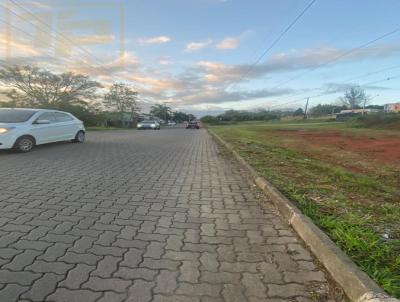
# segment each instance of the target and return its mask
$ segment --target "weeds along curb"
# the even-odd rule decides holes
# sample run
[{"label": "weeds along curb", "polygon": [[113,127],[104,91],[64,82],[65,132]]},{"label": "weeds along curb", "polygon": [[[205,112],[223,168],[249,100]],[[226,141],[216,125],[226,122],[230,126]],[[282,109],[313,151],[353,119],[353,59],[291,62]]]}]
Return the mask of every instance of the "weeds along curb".
[{"label": "weeds along curb", "polygon": [[388,296],[384,292],[367,274],[360,270],[350,258],[323,232],[289,200],[276,188],[272,184],[262,177],[234,150],[232,146],[211,130],[207,129],[213,138],[227,149],[235,158],[250,174],[256,185],[265,193],[269,196],[284,218],[298,234],[331,275],[331,276],[342,288],[350,300],[354,302],[400,302],[400,300]]}]

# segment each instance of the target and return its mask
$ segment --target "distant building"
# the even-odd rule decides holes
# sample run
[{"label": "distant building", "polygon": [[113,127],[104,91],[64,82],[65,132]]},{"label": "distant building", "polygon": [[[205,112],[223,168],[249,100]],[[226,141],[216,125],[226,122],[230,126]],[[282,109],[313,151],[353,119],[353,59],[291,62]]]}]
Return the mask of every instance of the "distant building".
[{"label": "distant building", "polygon": [[336,120],[339,121],[344,121],[360,115],[365,114],[378,113],[383,111],[379,109],[350,109],[348,110],[341,110],[339,114],[338,112],[336,115]]},{"label": "distant building", "polygon": [[387,112],[398,112],[399,114],[400,110],[400,103],[391,103],[389,104],[385,104],[384,107],[384,111]]}]

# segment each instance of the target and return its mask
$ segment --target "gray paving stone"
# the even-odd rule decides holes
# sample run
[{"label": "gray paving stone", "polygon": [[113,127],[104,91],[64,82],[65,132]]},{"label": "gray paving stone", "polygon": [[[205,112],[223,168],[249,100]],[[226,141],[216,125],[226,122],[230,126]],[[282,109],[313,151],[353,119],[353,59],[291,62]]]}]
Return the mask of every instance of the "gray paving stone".
[{"label": "gray paving stone", "polygon": [[11,153],[0,154],[0,206],[2,213],[0,220],[0,296],[26,302],[47,301],[89,302],[94,301],[135,301],[212,302],[309,301],[311,292],[321,288],[321,297],[328,297],[328,285],[324,274],[313,261],[310,252],[301,245],[292,231],[281,219],[271,202],[248,187],[245,174],[237,164],[222,154],[220,149],[205,131],[187,131],[183,129],[165,129],[158,132],[116,131],[89,132],[86,144],[58,144],[37,148],[34,152],[21,156]]},{"label": "gray paving stone", "polygon": [[92,272],[95,268],[94,266],[90,266],[85,264],[77,264],[74,268],[69,271],[65,280],[63,280],[60,284],[60,286],[65,287],[69,289],[79,289],[83,283],[87,281],[89,277],[90,272]]},{"label": "gray paving stone", "polygon": [[180,295],[193,296],[203,296],[220,297],[221,287],[220,285],[214,285],[206,283],[199,283],[197,284],[183,283],[184,282],[180,283],[178,288],[176,292],[176,294]]},{"label": "gray paving stone", "polygon": [[71,245],[70,244],[60,243],[55,243],[55,244],[46,249],[45,253],[41,255],[38,257],[36,258],[39,259],[44,260],[48,262],[56,261],[58,258],[64,255],[69,247],[71,247]]},{"label": "gray paving stone", "polygon": [[166,243],[155,242],[151,242],[147,247],[147,250],[145,254],[144,253],[144,257],[160,259],[161,257],[164,253],[165,252],[164,249],[166,245]]},{"label": "gray paving stone", "polygon": [[41,252],[33,250],[26,250],[16,256],[15,256],[11,262],[7,264],[2,267],[4,269],[8,269],[14,271],[20,271],[24,269],[27,266],[33,263],[36,257],[41,254]]},{"label": "gray paving stone", "polygon": [[30,285],[34,282],[33,281],[38,279],[39,277],[40,279],[41,274],[31,272],[21,271],[15,272],[7,270],[0,270],[0,284],[2,284],[15,283],[23,286],[26,285]]},{"label": "gray paving stone", "polygon": [[118,270],[118,264],[121,260],[122,259],[117,257],[111,256],[106,256],[101,260],[100,260],[95,271],[93,271],[90,275],[97,276],[104,278],[110,278],[114,272]]},{"label": "gray paving stone", "polygon": [[80,254],[72,252],[67,252],[65,256],[59,258],[59,260],[68,263],[77,264],[81,263],[89,265],[97,265],[101,258],[102,257],[87,253],[83,254]]},{"label": "gray paving stone", "polygon": [[28,299],[34,301],[44,301],[46,297],[47,296],[52,293],[56,290],[57,284],[63,277],[55,274],[49,273],[45,273],[42,277],[35,281],[28,291],[21,296],[21,298]]},{"label": "gray paving stone", "polygon": [[199,269],[200,263],[199,261],[183,261],[181,266],[180,268],[180,272],[179,281],[186,282],[195,283],[199,283],[200,273]]},{"label": "gray paving stone", "polygon": [[99,292],[95,292],[88,290],[72,290],[64,288],[58,288],[57,290],[46,299],[46,301],[63,302],[74,302],[72,301],[92,302],[96,301],[101,295],[101,293]]},{"label": "gray paving stone", "polygon": [[161,270],[155,281],[156,281],[156,286],[153,290],[154,293],[163,294],[173,294],[178,285],[177,284],[177,280],[178,272],[174,272],[166,270]]},{"label": "gray paving stone", "polygon": [[133,284],[130,288],[128,292],[128,297],[126,301],[129,302],[148,302],[152,300],[152,289],[155,285],[155,283],[153,282],[149,282],[141,280],[135,280]]},{"label": "gray paving stone", "polygon": [[262,278],[259,274],[243,273],[243,277],[242,282],[245,288],[246,296],[254,296],[264,298],[266,297],[266,288],[265,286],[260,279]]},{"label": "gray paving stone", "polygon": [[4,287],[4,288],[0,290],[0,296],[2,301],[9,302],[16,302],[21,300],[19,299],[20,295],[29,289],[29,287],[25,287],[15,284],[9,284]]},{"label": "gray paving stone", "polygon": [[304,285],[292,283],[292,284],[277,285],[273,284],[268,285],[268,296],[270,297],[274,297],[289,298],[299,296],[309,296],[309,294],[306,290],[304,286]]},{"label": "gray paving stone", "polygon": [[125,253],[123,257],[123,261],[119,264],[122,266],[126,266],[134,268],[139,266],[137,265],[142,261],[143,257],[142,256],[144,252],[144,250],[137,249],[133,248],[131,248]]},{"label": "gray paving stone", "polygon": [[114,277],[116,277],[129,280],[139,279],[143,279],[149,281],[150,281],[154,280],[156,275],[158,274],[158,270],[153,270],[145,268],[135,268],[121,267],[114,273]]},{"label": "gray paving stone", "polygon": [[52,273],[60,275],[65,275],[68,271],[69,270],[73,268],[73,265],[62,262],[58,262],[52,261],[54,262],[48,262],[40,260],[36,260],[33,264],[26,267],[25,270],[27,270],[39,273]]},{"label": "gray paving stone", "polygon": [[223,296],[225,301],[234,302],[242,302],[247,300],[243,292],[243,289],[239,286],[231,284],[225,284],[222,292],[222,296]]},{"label": "gray paving stone", "polygon": [[90,276],[88,281],[83,284],[82,283],[82,288],[86,288],[95,291],[114,291],[119,293],[123,293],[127,291],[125,290],[131,285],[131,281],[125,280],[118,278],[107,278],[105,279],[93,276],[94,277]]},{"label": "gray paving stone", "polygon": [[112,292],[105,292],[102,297],[98,300],[95,302],[120,302],[125,301],[126,297],[126,294],[119,294]]}]

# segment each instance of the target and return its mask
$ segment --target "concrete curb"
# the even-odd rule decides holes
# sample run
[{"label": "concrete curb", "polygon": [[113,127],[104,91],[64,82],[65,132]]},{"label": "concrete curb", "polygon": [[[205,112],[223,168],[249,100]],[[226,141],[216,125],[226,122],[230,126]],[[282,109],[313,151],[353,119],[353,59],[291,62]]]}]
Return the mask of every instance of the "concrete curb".
[{"label": "concrete curb", "polygon": [[358,302],[400,302],[400,300],[391,297],[385,294],[383,290],[365,273],[358,268],[352,260],[323,232],[273,185],[257,173],[229,144],[211,130],[207,129],[210,134],[222,145],[229,151],[250,174],[256,185],[265,193],[270,196],[273,203],[314,254],[325,267],[332,277],[342,288],[351,301]]}]

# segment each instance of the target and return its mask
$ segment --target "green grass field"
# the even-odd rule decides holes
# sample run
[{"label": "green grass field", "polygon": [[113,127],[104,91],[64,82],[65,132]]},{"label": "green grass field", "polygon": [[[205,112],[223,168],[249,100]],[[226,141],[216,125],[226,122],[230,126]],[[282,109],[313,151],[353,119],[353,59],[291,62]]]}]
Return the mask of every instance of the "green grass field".
[{"label": "green grass field", "polygon": [[295,122],[247,122],[229,125],[211,126],[209,128],[227,141],[262,175],[275,185],[338,244],[353,260],[363,270],[390,294],[400,298],[400,131],[351,128],[347,124],[331,122],[293,121]]}]

